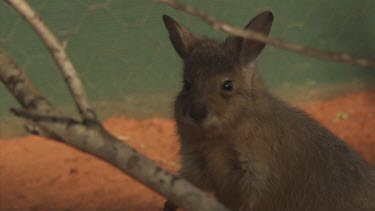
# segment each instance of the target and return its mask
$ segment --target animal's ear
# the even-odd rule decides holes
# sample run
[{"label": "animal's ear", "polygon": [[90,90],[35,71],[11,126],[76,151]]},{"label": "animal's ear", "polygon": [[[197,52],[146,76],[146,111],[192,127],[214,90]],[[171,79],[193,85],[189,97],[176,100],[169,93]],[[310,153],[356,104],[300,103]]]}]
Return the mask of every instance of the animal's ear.
[{"label": "animal's ear", "polygon": [[169,33],[169,36],[170,40],[174,47],[176,51],[180,56],[180,57],[184,59],[188,54],[192,46],[196,39],[192,33],[189,30],[182,26],[178,24],[175,20],[170,17],[166,15],[163,15],[163,20],[166,27]]},{"label": "animal's ear", "polygon": [[[235,36],[231,36],[226,39],[224,44],[238,55],[240,63],[245,65],[250,63],[258,56],[265,46],[264,43],[253,40]],[[244,29],[249,29],[265,35],[268,35],[270,31],[273,20],[273,15],[271,11],[266,11],[261,13],[254,18],[246,25]]]}]

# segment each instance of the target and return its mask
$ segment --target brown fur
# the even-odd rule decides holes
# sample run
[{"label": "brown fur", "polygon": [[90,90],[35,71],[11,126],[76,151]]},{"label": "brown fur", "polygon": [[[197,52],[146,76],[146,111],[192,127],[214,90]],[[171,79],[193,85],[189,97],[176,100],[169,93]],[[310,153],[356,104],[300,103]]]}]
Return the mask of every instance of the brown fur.
[{"label": "brown fur", "polygon": [[[375,210],[375,172],[358,154],[353,151],[341,140],[301,110],[292,107],[275,97],[267,91],[260,76],[251,63],[263,48],[264,44],[231,36],[223,43],[204,38],[197,38],[168,16],[164,16],[164,21],[169,32],[172,43],[184,62],[184,76],[185,86],[178,96],[175,103],[175,117],[181,142],[180,154],[182,159],[180,174],[192,183],[205,190],[214,192],[219,201],[232,210],[273,211],[279,210],[292,211],[308,210],[313,211],[352,211],[357,210],[366,211]],[[263,12],[245,27],[268,34],[273,19],[271,12]],[[227,80],[233,81],[233,91],[222,90],[222,83]],[[164,210],[175,210],[170,204]]]}]

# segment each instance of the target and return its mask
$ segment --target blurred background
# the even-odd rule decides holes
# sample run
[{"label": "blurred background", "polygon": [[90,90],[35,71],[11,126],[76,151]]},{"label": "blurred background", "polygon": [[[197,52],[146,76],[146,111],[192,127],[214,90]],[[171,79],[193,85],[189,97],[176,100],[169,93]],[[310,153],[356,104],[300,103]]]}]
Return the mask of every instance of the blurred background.
[{"label": "blurred background", "polygon": [[[163,14],[168,14],[195,33],[222,40],[228,35],[214,30],[196,18],[174,10],[165,5],[148,0],[27,0],[64,44],[76,68],[104,126],[113,134],[170,171],[176,172],[179,167],[178,147],[179,143],[172,118],[174,97],[181,86],[181,61],[171,44],[161,18]],[[62,210],[66,211],[81,210],[161,210],[165,199],[108,164],[94,157],[57,142],[36,136],[27,136],[23,128],[24,121],[13,117],[8,110],[12,107],[19,107],[4,85],[0,83],[0,210]],[[282,98],[303,109],[360,153],[371,164],[375,166],[375,70],[310,58],[267,46],[259,58],[258,66],[269,88]],[[181,2],[197,7],[223,21],[242,27],[261,11],[271,10],[275,17],[271,33],[272,37],[302,44],[316,48],[352,54],[356,56],[375,59],[375,0],[228,0],[181,0]],[[77,114],[70,94],[57,68],[48,52],[30,26],[4,1],[0,1],[0,46],[11,55],[47,98],[56,106],[68,115]]]},{"label": "blurred background", "polygon": [[[114,115],[125,115],[129,117],[144,118],[157,116],[162,117],[171,117],[173,98],[181,85],[181,62],[170,43],[161,18],[162,14],[168,14],[197,34],[210,36],[221,40],[225,38],[226,34],[214,30],[196,18],[176,11],[163,4],[147,0],[66,0],[62,1],[28,0],[61,41],[66,42],[68,52],[100,117],[104,119]],[[257,14],[265,10],[271,10],[275,17],[271,36],[317,48],[348,53],[361,57],[374,58],[375,46],[375,1],[371,0],[288,0],[281,3],[277,0],[215,0],[209,1],[191,0],[182,2],[195,6],[223,21],[242,27]],[[373,88],[375,79],[375,71],[349,65],[317,60],[268,46],[259,59],[259,67],[269,87],[286,100],[296,103],[327,98]],[[29,25],[3,1],[0,1],[0,46],[6,50],[26,72],[45,96],[64,111],[73,112],[72,101],[61,76],[49,53]],[[0,136],[9,137],[19,134],[24,134],[20,121],[11,116],[8,108],[19,106],[1,83],[0,85]]]}]

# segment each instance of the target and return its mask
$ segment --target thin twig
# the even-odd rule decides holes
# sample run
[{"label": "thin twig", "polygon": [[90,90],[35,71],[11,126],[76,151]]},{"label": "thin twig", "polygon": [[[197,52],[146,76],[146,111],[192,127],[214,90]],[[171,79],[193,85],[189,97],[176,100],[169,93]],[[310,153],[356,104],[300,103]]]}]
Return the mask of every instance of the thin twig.
[{"label": "thin twig", "polygon": [[[211,210],[228,211],[225,207],[185,180],[172,174],[161,167],[151,160],[145,157],[127,144],[116,138],[106,131],[102,125],[98,122],[90,121],[82,123],[62,115],[37,91],[32,83],[26,75],[4,51],[0,49],[0,79],[22,106],[26,110],[15,109],[11,110],[17,115],[29,119],[32,125],[28,125],[28,130],[43,136],[57,140],[95,156],[107,162],[116,167],[143,184],[166,197],[181,207],[187,210],[198,210],[207,211]],[[31,128],[33,124],[37,128]]]},{"label": "thin twig", "polygon": [[24,0],[4,0],[21,14],[24,18],[33,28],[39,35],[42,39],[45,44],[52,55],[62,74],[66,82],[73,97],[77,107],[80,113],[85,120],[96,120],[96,116],[89,102],[85,91],[76,71],[74,66],[70,60],[63,46],[59,42],[56,37],[52,32],[46,25],[39,16],[28,3]]},{"label": "thin twig", "polygon": [[345,63],[367,68],[375,68],[375,60],[371,60],[362,58],[358,58],[348,54],[344,53],[339,53],[319,50],[301,45],[284,41],[283,40],[271,38],[251,30],[243,30],[232,26],[226,23],[222,22],[211,16],[191,6],[186,5],[172,0],[155,0],[168,5],[176,9],[184,12],[198,17],[202,20],[206,22],[214,28],[214,29],[223,31],[230,34],[250,39],[252,39],[280,48],[308,56],[330,61]]}]

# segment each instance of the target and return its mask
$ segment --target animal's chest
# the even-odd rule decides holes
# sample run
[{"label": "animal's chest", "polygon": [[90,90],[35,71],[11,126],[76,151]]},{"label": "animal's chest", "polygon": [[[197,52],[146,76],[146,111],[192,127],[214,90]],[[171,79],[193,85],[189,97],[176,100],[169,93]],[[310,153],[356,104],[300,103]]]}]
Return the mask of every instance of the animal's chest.
[{"label": "animal's chest", "polygon": [[245,174],[244,169],[243,170],[241,164],[238,159],[237,152],[230,148],[222,148],[219,146],[213,148],[209,151],[205,151],[203,155],[204,159],[206,163],[206,166],[203,170],[208,177],[210,183],[212,183],[212,190],[215,194],[218,199],[228,207],[232,208],[234,210],[238,210],[239,206],[242,202],[243,197],[241,191],[243,187],[240,187],[244,178]]},{"label": "animal's chest", "polygon": [[240,175],[241,171],[241,167],[239,162],[237,158],[237,153],[229,147],[225,146],[217,145],[208,150],[206,148],[200,153],[204,162],[204,166],[202,170],[209,178],[214,184],[215,187],[222,187],[219,189],[226,189],[227,186],[233,188],[233,184],[237,180]]}]

